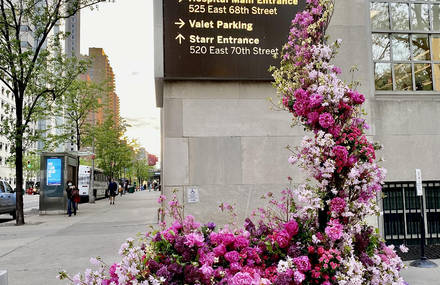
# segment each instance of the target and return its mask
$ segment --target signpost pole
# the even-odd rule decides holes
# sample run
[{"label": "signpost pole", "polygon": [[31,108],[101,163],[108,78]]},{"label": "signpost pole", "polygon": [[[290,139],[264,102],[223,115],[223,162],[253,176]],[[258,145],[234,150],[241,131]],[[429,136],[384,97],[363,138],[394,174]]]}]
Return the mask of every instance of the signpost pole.
[{"label": "signpost pole", "polygon": [[424,206],[423,191],[421,173],[421,169],[416,169],[416,184],[417,196],[420,197],[420,205],[421,203],[420,210],[421,208],[420,217],[420,234],[421,232],[420,239],[421,243],[420,244],[420,248],[421,256],[419,260],[417,260],[413,261],[410,265],[414,267],[425,268],[430,268],[437,267],[437,264],[427,259],[425,255],[425,244],[426,244],[425,225]]}]

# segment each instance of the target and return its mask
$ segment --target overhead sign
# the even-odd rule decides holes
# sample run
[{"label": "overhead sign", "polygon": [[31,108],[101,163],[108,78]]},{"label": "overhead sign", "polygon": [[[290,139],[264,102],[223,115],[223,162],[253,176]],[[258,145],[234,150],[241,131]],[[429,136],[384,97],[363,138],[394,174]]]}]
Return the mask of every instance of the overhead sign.
[{"label": "overhead sign", "polygon": [[47,160],[46,169],[47,185],[50,186],[57,186],[61,185],[62,175],[61,158],[48,158]]},{"label": "overhead sign", "polygon": [[267,71],[270,66],[279,64],[279,59],[274,59],[274,55],[279,54],[283,45],[287,41],[291,22],[297,13],[305,8],[306,0],[163,0],[164,64],[164,79],[213,79],[236,80],[271,80],[273,76]]},{"label": "overhead sign", "polygon": [[416,169],[416,184],[417,196],[423,196],[423,191],[422,182],[421,171],[420,169]]}]

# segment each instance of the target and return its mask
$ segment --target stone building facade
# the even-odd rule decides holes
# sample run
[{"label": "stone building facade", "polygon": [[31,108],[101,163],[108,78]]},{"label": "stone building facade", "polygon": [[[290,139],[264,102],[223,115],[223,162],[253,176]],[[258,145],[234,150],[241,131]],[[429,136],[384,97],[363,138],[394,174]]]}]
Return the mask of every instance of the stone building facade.
[{"label": "stone building facade", "polygon": [[[289,153],[285,145],[298,145],[305,133],[298,127],[290,128],[291,115],[284,111],[275,110],[268,99],[277,95],[270,82],[240,81],[159,81],[157,85],[158,104],[162,109],[162,181],[163,191],[166,195],[178,188],[181,199],[188,203],[188,190],[197,189],[199,193],[199,202],[186,204],[186,214],[192,214],[203,221],[225,222],[225,218],[219,214],[217,206],[222,202],[235,203],[241,219],[262,203],[260,197],[267,192],[279,192],[288,185],[287,177],[292,176],[295,182],[302,182],[306,176],[288,162]],[[388,171],[387,182],[406,182],[415,180],[415,168],[421,169],[424,181],[440,181],[440,165],[439,161],[440,131],[440,94],[437,81],[436,53],[440,53],[436,48],[438,7],[440,3],[433,1],[400,1],[336,0],[336,7],[328,32],[332,40],[342,38],[343,44],[334,63],[342,68],[342,77],[347,81],[352,80],[351,68],[358,67],[353,77],[361,83],[358,89],[366,98],[365,110],[370,127],[369,134],[370,139],[381,143],[385,148],[378,154],[386,160],[381,163]],[[378,218],[372,217],[370,222],[379,224],[383,234],[386,230],[387,213]],[[408,27],[395,26],[406,7],[408,12]],[[402,197],[406,197],[413,186],[397,184]],[[407,75],[414,79],[406,85],[400,83]],[[431,71],[422,77],[419,72],[429,67]],[[402,52],[408,52],[406,60],[398,59]],[[401,218],[406,221],[405,209],[401,209]],[[410,231],[403,224],[405,236]],[[425,53],[423,60],[416,56]],[[425,45],[431,41],[431,50]],[[401,37],[412,39],[405,42]],[[402,189],[407,186],[407,194]],[[416,51],[417,44],[422,46]],[[382,206],[382,199],[378,199]]]}]

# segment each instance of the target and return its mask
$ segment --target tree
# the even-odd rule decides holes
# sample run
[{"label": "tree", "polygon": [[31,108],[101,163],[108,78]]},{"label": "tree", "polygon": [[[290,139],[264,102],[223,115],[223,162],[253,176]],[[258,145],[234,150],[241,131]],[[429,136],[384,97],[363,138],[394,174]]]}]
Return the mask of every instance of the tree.
[{"label": "tree", "polygon": [[25,182],[29,181],[33,178],[37,176],[40,169],[40,156],[33,153],[26,155],[23,157],[23,161],[24,167],[23,167],[26,179],[25,178]]},{"label": "tree", "polygon": [[91,132],[89,128],[93,127],[89,121],[89,115],[100,107],[98,100],[98,96],[102,90],[100,86],[92,82],[81,80],[75,80],[67,89],[63,96],[60,99],[59,105],[63,106],[63,108],[58,109],[58,114],[65,117],[65,122],[62,127],[64,130],[64,135],[63,140],[67,140],[73,133],[75,137],[75,142],[78,151],[81,149],[83,136]]},{"label": "tree", "polygon": [[104,174],[112,178],[120,175],[123,169],[130,166],[131,158],[131,151],[129,146],[130,144],[127,140],[123,138],[127,125],[122,119],[119,124],[115,124],[112,116],[111,115],[104,119],[104,122],[96,127],[93,134],[95,141],[95,149],[98,167],[104,171]]},{"label": "tree", "polygon": [[135,175],[139,184],[140,185],[141,185],[143,181],[148,180],[150,176],[150,170],[154,168],[148,164],[148,159],[136,159],[133,163],[133,167]]},{"label": "tree", "polygon": [[[63,20],[72,16],[81,9],[92,6],[106,0],[73,0],[69,1],[61,0],[0,0],[0,80],[13,95],[15,103],[11,113],[10,124],[1,129],[3,134],[10,134],[9,138],[14,142],[17,196],[17,212],[16,225],[24,225],[22,189],[23,185],[23,151],[25,150],[23,142],[27,139],[34,139],[38,133],[31,129],[31,123],[51,106],[57,97],[61,96],[77,75],[83,71],[85,66],[73,58],[67,58],[62,54],[61,41],[65,35],[60,31],[59,26]],[[25,40],[29,37],[33,40]],[[30,42],[34,43],[33,47]]]}]

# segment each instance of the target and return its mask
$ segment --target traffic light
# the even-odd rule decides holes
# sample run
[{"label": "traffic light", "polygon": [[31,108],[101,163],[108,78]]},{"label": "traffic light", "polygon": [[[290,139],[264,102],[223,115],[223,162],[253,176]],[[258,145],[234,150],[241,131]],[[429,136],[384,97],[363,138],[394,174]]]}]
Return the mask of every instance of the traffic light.
[{"label": "traffic light", "polygon": [[27,162],[27,168],[31,168],[31,163],[29,159]]}]

